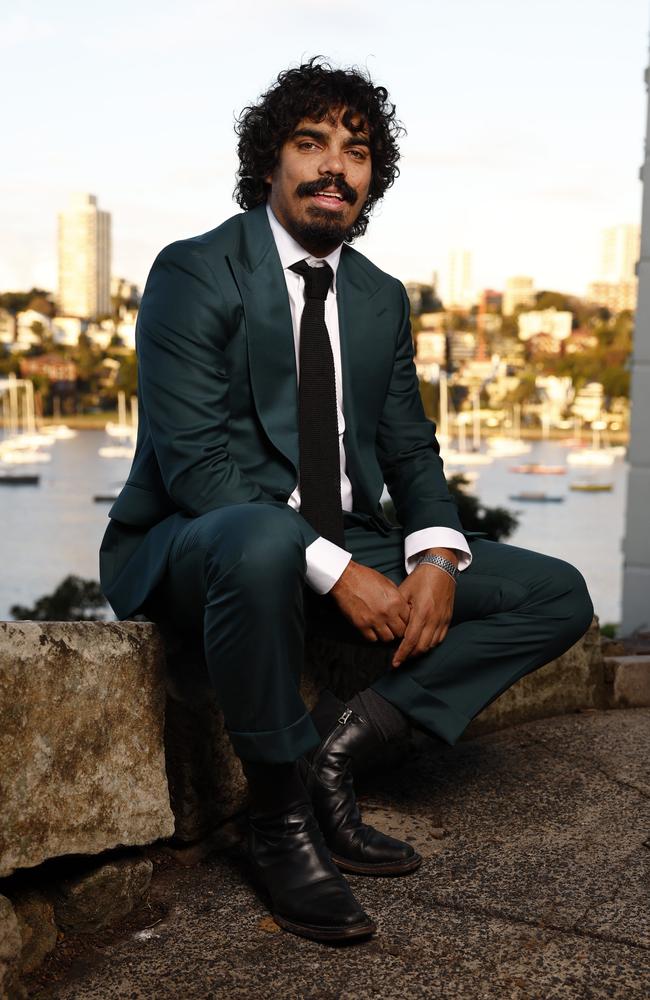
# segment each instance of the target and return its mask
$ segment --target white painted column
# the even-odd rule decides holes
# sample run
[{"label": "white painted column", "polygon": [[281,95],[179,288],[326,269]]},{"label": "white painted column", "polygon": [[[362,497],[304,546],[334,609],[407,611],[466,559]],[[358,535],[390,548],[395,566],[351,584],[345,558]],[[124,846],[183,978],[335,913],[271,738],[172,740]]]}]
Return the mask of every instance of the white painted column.
[{"label": "white painted column", "polygon": [[[632,364],[632,395],[627,506],[623,547],[624,556],[622,634],[628,635],[638,629],[650,629],[650,99],[647,105],[647,121],[644,163],[640,174],[643,184],[641,249],[637,272],[639,281]],[[650,66],[645,72],[646,90],[650,87]]]}]

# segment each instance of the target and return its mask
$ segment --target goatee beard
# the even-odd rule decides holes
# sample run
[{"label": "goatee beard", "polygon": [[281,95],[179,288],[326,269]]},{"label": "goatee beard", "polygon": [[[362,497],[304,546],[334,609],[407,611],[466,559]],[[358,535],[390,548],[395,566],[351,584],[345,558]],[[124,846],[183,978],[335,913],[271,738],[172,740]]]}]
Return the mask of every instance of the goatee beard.
[{"label": "goatee beard", "polygon": [[[342,243],[352,241],[353,224],[347,226],[333,216],[332,212],[315,205],[310,205],[308,211],[308,221],[292,220],[294,238],[307,248],[321,253],[330,251]],[[336,188],[344,201],[354,205],[358,197],[357,192],[342,178],[329,175],[310,182],[304,182],[298,185],[296,193],[300,198],[313,196],[326,189]]]},{"label": "goatee beard", "polygon": [[351,242],[353,226],[347,226],[331,217],[331,213],[326,209],[321,209],[316,206],[310,206],[309,213],[311,217],[308,221],[292,220],[292,235],[298,243],[313,251],[321,252],[330,251],[344,242]]}]

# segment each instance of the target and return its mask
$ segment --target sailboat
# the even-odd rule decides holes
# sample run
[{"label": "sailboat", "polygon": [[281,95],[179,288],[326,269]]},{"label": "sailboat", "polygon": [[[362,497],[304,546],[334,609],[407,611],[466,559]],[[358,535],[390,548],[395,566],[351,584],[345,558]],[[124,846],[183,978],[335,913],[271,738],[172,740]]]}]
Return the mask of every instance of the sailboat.
[{"label": "sailboat", "polygon": [[[54,441],[36,432],[33,383],[28,379],[18,379],[12,372],[6,380],[0,381],[0,390],[2,397],[3,428],[8,429],[8,433],[0,442],[0,469],[20,465],[33,465],[49,462],[51,457],[48,453],[40,450],[43,445],[50,446]],[[39,476],[34,473],[20,474],[9,472],[0,476],[0,482],[12,485],[38,484]],[[19,393],[23,389],[22,421]]]},{"label": "sailboat", "polygon": [[107,422],[105,429],[109,437],[118,439],[119,443],[107,445],[100,447],[98,452],[101,458],[122,458],[132,459],[135,452],[135,444],[137,433],[137,400],[133,396],[131,402],[131,421],[127,422],[126,399],[125,391],[119,391],[118,396],[118,422]]},{"label": "sailboat", "polygon": [[521,439],[520,423],[521,411],[521,404],[515,404],[513,410],[513,417],[512,422],[513,432],[512,436],[499,435],[488,437],[487,444],[488,450],[496,457],[513,457],[529,453],[532,447]]},{"label": "sailboat", "polygon": [[131,423],[127,422],[126,403],[126,396],[125,392],[120,390],[118,393],[118,422],[113,422],[109,421],[105,426],[106,433],[111,437],[125,439],[130,437],[132,433],[132,427]]},{"label": "sailboat", "polygon": [[[457,448],[447,447],[443,449],[442,455],[445,465],[451,466],[458,465],[462,466],[490,464],[493,460],[492,456],[480,451],[480,416],[478,412],[478,398],[476,394],[474,398],[473,433],[473,450],[468,450],[466,436],[466,426],[471,418],[469,414],[461,413],[456,414]],[[446,373],[440,372],[441,379],[440,408],[441,426],[445,427],[445,437],[440,436],[438,440],[451,440],[447,431],[448,423],[448,414],[446,384]]]},{"label": "sailboat", "polygon": [[47,424],[42,427],[42,433],[48,435],[57,440],[71,439],[77,436],[77,431],[62,423],[60,423],[61,417],[60,397],[55,395],[53,403],[53,416],[57,423]]},{"label": "sailboat", "polygon": [[574,466],[611,466],[614,462],[617,453],[612,449],[603,446],[601,439],[601,433],[607,426],[604,420],[596,420],[591,423],[592,435],[591,448],[578,448],[570,452],[567,456],[567,464]]}]

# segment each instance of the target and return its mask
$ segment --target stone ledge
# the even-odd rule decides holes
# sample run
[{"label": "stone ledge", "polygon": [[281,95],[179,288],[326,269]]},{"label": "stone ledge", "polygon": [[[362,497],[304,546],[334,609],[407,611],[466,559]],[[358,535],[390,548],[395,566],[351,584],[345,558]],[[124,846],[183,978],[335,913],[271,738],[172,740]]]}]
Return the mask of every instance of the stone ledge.
[{"label": "stone ledge", "polygon": [[[123,845],[142,845],[175,835],[169,846],[194,861],[229,830],[227,823],[245,805],[245,785],[238,760],[233,754],[199,649],[177,641],[164,643],[158,629],[149,623],[22,623],[0,623],[0,782],[4,808],[0,814],[0,877],[16,873],[0,885],[0,928],[0,998],[4,987],[20,998],[19,974],[37,966],[52,945],[51,899],[41,898],[42,861],[81,854],[75,892],[84,903],[85,881],[105,891],[104,852]],[[604,667],[596,619],[587,634],[564,656],[519,681],[480,715],[467,732],[467,738],[529,720],[586,709],[650,704],[650,657],[610,657]],[[325,685],[345,699],[386,670],[388,652],[368,645],[345,645],[320,638],[307,641],[302,693],[309,707]],[[126,886],[120,912],[146,891],[148,872],[136,865],[137,878]],[[99,903],[84,904],[92,920],[99,919]],[[57,896],[58,922],[69,921]],[[31,889],[25,894],[19,885],[26,875]],[[84,866],[96,867],[98,875],[83,875]]]},{"label": "stone ledge", "polygon": [[622,655],[605,658],[604,663],[605,680],[607,688],[607,708],[633,708],[650,706],[650,655],[645,654],[637,655]]},{"label": "stone ledge", "polygon": [[[22,623],[0,623],[0,771],[4,804],[0,819],[0,876],[67,854],[95,854],[122,845],[142,845],[175,834],[176,846],[196,844],[237,813],[245,804],[245,785],[238,760],[233,753],[199,651],[179,642],[163,645],[159,630],[149,623]],[[483,712],[467,732],[472,736],[529,720],[583,709],[628,704],[631,696],[619,670],[613,701],[604,674],[597,621],[580,642],[559,659],[521,680]],[[329,686],[344,699],[386,670],[386,651],[316,639],[307,643],[303,688],[304,701],[311,707],[321,687]]]}]

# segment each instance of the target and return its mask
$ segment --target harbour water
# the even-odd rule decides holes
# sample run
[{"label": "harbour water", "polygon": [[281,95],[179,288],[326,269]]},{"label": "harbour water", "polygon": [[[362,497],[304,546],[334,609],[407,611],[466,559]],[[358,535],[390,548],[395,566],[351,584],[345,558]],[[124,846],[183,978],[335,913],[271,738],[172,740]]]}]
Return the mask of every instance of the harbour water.
[{"label": "harbour water", "polygon": [[[98,549],[107,520],[108,504],[93,503],[93,495],[115,491],[127,475],[130,464],[128,459],[107,459],[99,457],[98,449],[109,441],[102,431],[82,431],[73,439],[56,441],[50,449],[51,461],[38,467],[40,486],[0,486],[0,619],[10,619],[9,608],[15,604],[31,606],[38,597],[51,592],[67,574],[73,573],[88,579],[98,579]],[[585,574],[600,622],[620,622],[623,526],[625,506],[626,465],[619,457],[612,467],[594,471],[569,467],[565,476],[520,475],[509,471],[512,465],[530,462],[564,466],[569,449],[559,442],[543,441],[533,443],[531,453],[517,458],[497,458],[492,464],[471,468],[479,475],[473,486],[482,503],[490,506],[499,505],[517,512],[521,523],[509,543],[545,552],[572,562]],[[570,492],[569,483],[590,478],[613,482],[613,491],[598,493]],[[513,494],[539,490],[565,498],[562,503],[525,503],[508,499]],[[448,476],[461,469],[456,466],[446,469]]]}]

